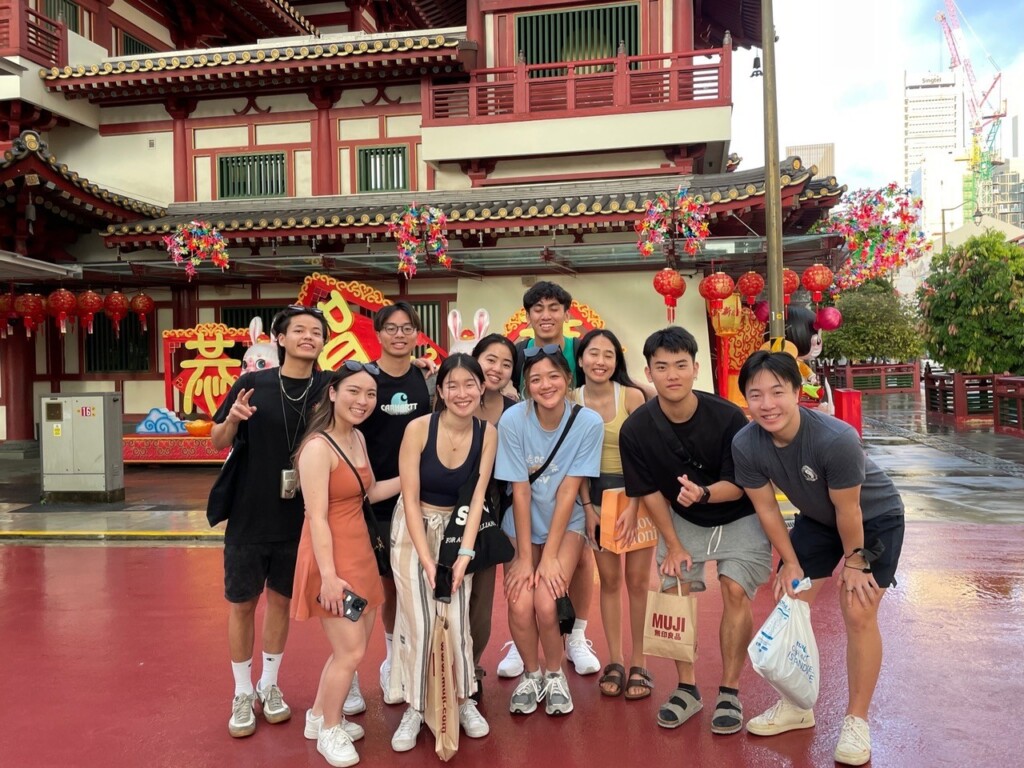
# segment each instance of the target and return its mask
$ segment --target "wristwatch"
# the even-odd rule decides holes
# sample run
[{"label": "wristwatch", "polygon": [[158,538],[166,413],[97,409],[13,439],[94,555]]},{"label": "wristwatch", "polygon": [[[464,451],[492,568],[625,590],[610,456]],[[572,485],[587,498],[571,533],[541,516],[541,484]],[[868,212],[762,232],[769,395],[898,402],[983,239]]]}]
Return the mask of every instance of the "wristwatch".
[{"label": "wristwatch", "polygon": [[471,560],[475,558],[475,551],[471,549],[464,548],[460,548],[458,551],[457,556],[467,556]]},{"label": "wristwatch", "polygon": [[706,504],[710,501],[711,493],[709,486],[702,486],[703,492],[701,497],[698,503],[702,504]]}]

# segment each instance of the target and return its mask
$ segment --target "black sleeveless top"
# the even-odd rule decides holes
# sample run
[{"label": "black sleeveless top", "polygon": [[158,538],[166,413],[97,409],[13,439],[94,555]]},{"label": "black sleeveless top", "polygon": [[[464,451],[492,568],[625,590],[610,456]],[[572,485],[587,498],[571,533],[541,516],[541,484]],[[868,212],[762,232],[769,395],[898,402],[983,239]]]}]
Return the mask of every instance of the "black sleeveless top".
[{"label": "black sleeveless top", "polygon": [[482,448],[483,430],[479,420],[474,417],[472,442],[466,459],[461,466],[454,469],[447,468],[440,461],[437,454],[437,448],[440,412],[434,412],[430,418],[427,440],[421,455],[420,468],[420,501],[427,504],[442,507],[453,507],[457,501],[459,488],[468,480]]}]

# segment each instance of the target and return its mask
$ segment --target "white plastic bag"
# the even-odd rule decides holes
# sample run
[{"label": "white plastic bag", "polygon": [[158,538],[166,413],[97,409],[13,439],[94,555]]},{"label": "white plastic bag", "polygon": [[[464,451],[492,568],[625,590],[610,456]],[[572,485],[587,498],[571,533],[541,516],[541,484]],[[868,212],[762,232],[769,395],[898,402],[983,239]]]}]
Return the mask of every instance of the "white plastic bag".
[{"label": "white plastic bag", "polygon": [[[755,671],[765,679],[785,698],[799,708],[812,709],[818,697],[820,669],[819,655],[810,620],[810,607],[808,603],[784,595],[748,647],[748,653]],[[794,587],[799,592],[810,588],[812,582],[806,578]]]}]

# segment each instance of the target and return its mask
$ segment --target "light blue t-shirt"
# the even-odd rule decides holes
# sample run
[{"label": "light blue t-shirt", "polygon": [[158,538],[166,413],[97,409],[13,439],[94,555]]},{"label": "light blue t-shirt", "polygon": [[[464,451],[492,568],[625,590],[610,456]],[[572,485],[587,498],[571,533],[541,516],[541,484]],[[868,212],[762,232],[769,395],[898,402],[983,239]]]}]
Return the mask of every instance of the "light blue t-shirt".
[{"label": "light blue t-shirt", "polygon": [[[531,486],[531,539],[534,544],[545,544],[554,512],[557,490],[566,476],[598,478],[599,474],[604,425],[599,413],[582,407],[557,453],[543,473]],[[567,399],[562,420],[554,430],[548,431],[541,427],[532,401],[526,399],[504,412],[498,424],[498,444],[494,472],[495,478],[511,483],[528,481],[530,472],[543,464],[555,446],[569,418],[572,405]],[[577,497],[567,530],[582,533],[586,527],[583,507]],[[502,529],[508,536],[515,537],[514,516],[510,510],[503,520]]]}]

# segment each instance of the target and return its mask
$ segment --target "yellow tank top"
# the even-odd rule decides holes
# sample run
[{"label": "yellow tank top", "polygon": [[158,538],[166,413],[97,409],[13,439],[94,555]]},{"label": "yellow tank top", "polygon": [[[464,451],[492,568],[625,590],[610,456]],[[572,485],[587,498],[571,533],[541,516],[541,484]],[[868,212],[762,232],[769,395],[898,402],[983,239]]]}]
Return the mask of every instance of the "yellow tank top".
[{"label": "yellow tank top", "polygon": [[[626,388],[617,383],[613,383],[613,395],[616,405],[615,414],[611,421],[604,422],[604,428],[600,469],[601,474],[621,475],[623,471],[619,449],[619,431],[627,416],[626,405]],[[573,400],[581,405],[586,406],[584,385],[574,391]]]}]

